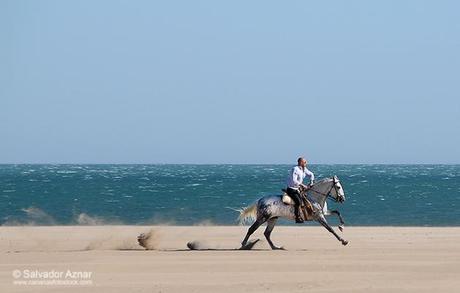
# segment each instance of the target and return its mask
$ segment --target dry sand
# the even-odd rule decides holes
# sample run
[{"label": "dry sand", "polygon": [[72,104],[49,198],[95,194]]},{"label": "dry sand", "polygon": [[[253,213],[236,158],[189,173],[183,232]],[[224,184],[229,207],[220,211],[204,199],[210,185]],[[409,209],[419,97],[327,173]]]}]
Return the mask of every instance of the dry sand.
[{"label": "dry sand", "polygon": [[[275,244],[284,246],[288,251],[271,251],[265,241],[259,241],[251,252],[236,250],[248,227],[195,226],[191,227],[165,226],[51,226],[47,227],[0,227],[0,292],[188,292],[448,292],[460,292],[460,227],[439,228],[423,227],[414,228],[372,227],[345,227],[344,237],[351,242],[344,247],[322,227],[276,227],[272,235]],[[78,276],[75,280],[81,285],[38,285],[37,279],[25,278],[26,271],[43,273],[51,271],[66,273],[70,271],[91,272],[89,279]],[[148,244],[153,250],[145,250],[137,244],[136,237],[143,232],[152,234]],[[200,248],[212,250],[189,251],[186,245],[188,241],[196,241]],[[263,239],[263,228],[253,237]]]}]

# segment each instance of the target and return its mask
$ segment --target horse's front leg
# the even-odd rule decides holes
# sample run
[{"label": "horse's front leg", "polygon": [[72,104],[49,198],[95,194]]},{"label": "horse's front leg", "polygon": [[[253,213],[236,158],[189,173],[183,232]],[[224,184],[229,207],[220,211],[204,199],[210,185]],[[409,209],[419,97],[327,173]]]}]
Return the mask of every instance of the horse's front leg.
[{"label": "horse's front leg", "polygon": [[342,216],[338,210],[334,210],[332,211],[328,211],[329,215],[336,214],[339,219],[340,223],[339,228],[340,231],[343,231],[343,226],[345,225],[345,221],[344,223]]},{"label": "horse's front leg", "polygon": [[340,237],[334,230],[327,222],[323,214],[319,217],[317,221],[323,226],[339,240],[343,245],[347,245],[348,243],[348,241]]}]

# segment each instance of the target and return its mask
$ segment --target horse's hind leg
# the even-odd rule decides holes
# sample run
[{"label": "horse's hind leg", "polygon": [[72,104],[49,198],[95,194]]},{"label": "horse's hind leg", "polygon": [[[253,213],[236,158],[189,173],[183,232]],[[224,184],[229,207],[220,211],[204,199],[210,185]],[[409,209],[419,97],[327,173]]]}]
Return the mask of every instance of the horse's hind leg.
[{"label": "horse's hind leg", "polygon": [[272,231],[277,221],[278,217],[273,217],[275,218],[272,218],[267,221],[267,226],[264,232],[264,236],[266,237],[267,241],[272,249],[275,250],[283,249],[283,248],[275,246],[271,240],[270,237]]},{"label": "horse's hind leg", "polygon": [[244,246],[246,245],[249,238],[266,220],[261,218],[258,218],[250,227],[244,239],[241,244]]},{"label": "horse's hind leg", "polygon": [[323,226],[339,240],[343,245],[347,245],[348,243],[348,241],[344,239],[341,238],[327,222],[324,216],[320,216],[320,218],[318,220],[319,223]]}]

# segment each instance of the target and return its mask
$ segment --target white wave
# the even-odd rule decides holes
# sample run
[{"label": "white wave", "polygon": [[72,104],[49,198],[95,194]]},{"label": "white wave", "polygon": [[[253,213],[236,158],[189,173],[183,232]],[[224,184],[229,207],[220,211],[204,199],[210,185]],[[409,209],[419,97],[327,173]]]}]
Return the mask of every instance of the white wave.
[{"label": "white wave", "polygon": [[67,170],[60,170],[62,171],[58,171],[55,173],[64,174],[70,174],[77,173],[77,171]]}]

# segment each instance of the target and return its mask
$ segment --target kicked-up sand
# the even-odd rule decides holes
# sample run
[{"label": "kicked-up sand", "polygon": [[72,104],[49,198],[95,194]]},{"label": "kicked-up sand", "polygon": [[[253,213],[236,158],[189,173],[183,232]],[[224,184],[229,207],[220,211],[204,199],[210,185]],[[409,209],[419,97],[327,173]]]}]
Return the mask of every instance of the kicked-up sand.
[{"label": "kicked-up sand", "polygon": [[[188,292],[377,292],[460,292],[460,227],[346,227],[342,234],[350,243],[343,247],[325,228],[310,226],[276,226],[271,238],[276,245],[284,246],[285,251],[272,251],[264,239],[262,226],[251,239],[262,239],[250,250],[236,250],[249,227],[242,226],[74,226],[23,227],[0,227],[0,292]],[[138,245],[136,237],[141,233],[146,233],[149,251]],[[188,241],[200,250],[189,250],[187,246]]]}]

